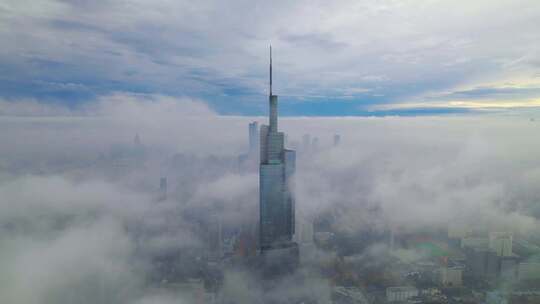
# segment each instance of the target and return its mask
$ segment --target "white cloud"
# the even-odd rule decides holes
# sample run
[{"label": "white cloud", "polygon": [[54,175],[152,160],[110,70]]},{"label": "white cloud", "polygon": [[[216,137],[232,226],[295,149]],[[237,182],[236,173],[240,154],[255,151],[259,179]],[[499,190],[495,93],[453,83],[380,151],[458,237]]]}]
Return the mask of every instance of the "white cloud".
[{"label": "white cloud", "polygon": [[387,97],[386,102],[397,102],[433,92],[447,91],[490,82],[534,78],[538,71],[538,24],[540,9],[537,1],[477,1],[473,3],[458,1],[430,2],[358,1],[302,1],[292,4],[288,1],[260,2],[181,1],[125,2],[111,1],[89,4],[78,1],[50,1],[29,6],[10,1],[4,4],[3,20],[6,30],[0,32],[2,41],[18,41],[6,44],[0,52],[0,59],[4,66],[13,73],[3,75],[3,80],[26,85],[25,79],[43,79],[54,84],[74,83],[72,79],[88,79],[89,90],[111,90],[99,83],[121,84],[121,88],[142,88],[146,91],[195,96],[221,96],[230,88],[241,91],[228,99],[232,105],[243,94],[263,94],[266,88],[267,45],[272,42],[275,52],[275,87],[280,94],[288,96],[333,96],[333,92],[343,92],[343,98],[350,98],[346,90],[359,87]]},{"label": "white cloud", "polygon": [[[8,250],[0,251],[0,265],[4,271],[0,278],[0,294],[7,296],[11,303],[71,303],[74,298],[89,294],[101,294],[114,302],[169,302],[184,295],[148,291],[141,287],[142,274],[148,269],[147,260],[136,255],[206,246],[194,224],[184,217],[214,221],[207,216],[221,217],[224,224],[257,221],[257,174],[238,174],[237,155],[247,150],[247,122],[253,119],[264,122],[267,118],[225,117],[216,115],[203,104],[189,99],[173,99],[168,97],[118,94],[101,98],[93,107],[76,109],[76,116],[36,117],[0,117],[0,163],[4,169],[0,178],[0,245]],[[397,227],[402,231],[439,228],[457,220],[480,230],[511,230],[518,236],[538,233],[540,165],[537,159],[540,147],[536,140],[537,124],[521,117],[471,117],[377,118],[288,118],[280,120],[280,129],[288,133],[289,143],[300,142],[303,134],[309,133],[320,138],[320,151],[307,156],[300,148],[296,175],[297,213],[310,220],[325,210],[335,215],[335,228],[344,231]],[[100,163],[117,144],[129,151],[135,131],[139,132],[148,152],[146,160],[139,160],[131,171],[117,173],[114,161]],[[236,283],[251,279],[231,272],[225,280],[226,291],[233,297],[249,301],[263,292],[255,286],[251,292],[242,291]],[[320,292],[321,298],[330,292],[316,275],[306,274],[309,279],[303,287],[272,296],[297,296],[297,291]],[[155,202],[159,178],[164,175],[169,177],[170,199],[160,203]],[[341,146],[331,149],[332,136],[337,133],[341,135]],[[134,239],[133,226],[141,228],[142,237]],[[283,286],[294,286],[286,280]],[[103,288],[100,281],[112,289]]]}]

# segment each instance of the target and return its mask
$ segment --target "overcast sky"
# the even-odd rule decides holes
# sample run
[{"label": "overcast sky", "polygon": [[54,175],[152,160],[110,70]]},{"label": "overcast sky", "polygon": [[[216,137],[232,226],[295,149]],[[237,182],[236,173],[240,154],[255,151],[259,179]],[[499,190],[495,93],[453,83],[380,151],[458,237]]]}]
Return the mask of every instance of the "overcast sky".
[{"label": "overcast sky", "polygon": [[27,100],[73,106],[91,103],[113,93],[140,93],[193,98],[205,101],[211,109],[222,114],[261,115],[265,113],[268,76],[268,46],[272,43],[274,52],[274,90],[281,98],[281,112],[286,115],[327,115],[446,114],[502,111],[540,106],[540,2],[536,0],[414,1],[316,1],[217,1],[156,1],[2,0],[0,6],[0,99],[15,102]]}]

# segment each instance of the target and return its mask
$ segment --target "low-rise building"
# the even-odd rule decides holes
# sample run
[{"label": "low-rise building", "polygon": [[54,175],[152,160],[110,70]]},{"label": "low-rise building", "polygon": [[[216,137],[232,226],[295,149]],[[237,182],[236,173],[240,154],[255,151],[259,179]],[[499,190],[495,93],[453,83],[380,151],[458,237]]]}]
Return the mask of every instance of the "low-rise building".
[{"label": "low-rise building", "polygon": [[489,248],[495,252],[499,256],[507,257],[508,256],[512,256],[512,244],[513,234],[508,232],[491,232],[489,235]]},{"label": "low-rise building", "polygon": [[440,269],[440,282],[443,286],[448,287],[457,287],[462,285],[462,281],[463,269],[462,267],[444,267]]},{"label": "low-rise building", "polygon": [[411,298],[415,297],[419,295],[418,289],[412,286],[400,286],[396,287],[388,287],[386,290],[386,295],[387,301],[391,303],[396,302],[401,302],[406,301]]},{"label": "low-rise building", "polygon": [[523,281],[530,280],[536,280],[540,279],[540,262],[524,262],[519,264],[518,268],[518,272],[519,280]]}]

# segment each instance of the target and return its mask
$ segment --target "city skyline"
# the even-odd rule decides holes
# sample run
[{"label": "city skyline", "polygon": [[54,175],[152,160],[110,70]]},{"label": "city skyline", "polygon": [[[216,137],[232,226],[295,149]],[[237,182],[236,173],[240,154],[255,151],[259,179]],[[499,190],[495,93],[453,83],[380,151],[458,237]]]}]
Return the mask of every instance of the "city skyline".
[{"label": "city skyline", "polygon": [[534,304],[540,303],[540,144],[538,137],[540,106],[540,1],[360,0],[234,1],[154,1],[6,0],[0,2],[0,138],[0,304]]},{"label": "city skyline", "polygon": [[[306,118],[272,119],[287,133],[290,144],[298,147],[295,181],[297,241],[300,255],[298,268],[290,267],[277,279],[268,273],[260,274],[263,263],[257,259],[259,188],[256,167],[239,165],[238,153],[248,153],[255,125],[252,117],[224,117],[184,100],[182,106],[166,99],[149,102],[118,97],[113,104],[102,104],[103,117],[58,115],[41,117],[2,117],[2,175],[0,181],[1,239],[9,244],[0,259],[5,266],[4,277],[17,277],[17,281],[0,286],[1,294],[14,303],[71,303],[74,297],[82,303],[95,304],[95,297],[85,297],[88,292],[112,303],[147,302],[166,304],[179,299],[205,299],[203,303],[215,303],[228,299],[244,303],[281,299],[283,303],[300,303],[307,298],[339,303],[339,299],[368,299],[389,300],[421,296],[442,301],[452,295],[449,286],[476,293],[475,304],[487,298],[514,297],[534,286],[540,277],[538,242],[538,165],[537,122],[521,117],[404,118]],[[497,287],[499,279],[512,286],[512,290]],[[471,277],[488,289],[471,284]],[[428,281],[418,281],[418,274],[425,275]],[[278,257],[277,264],[291,266]],[[26,292],[26,286],[35,286],[32,292]],[[374,289],[365,289],[372,284],[380,284]],[[334,144],[337,133],[339,145]]]}]

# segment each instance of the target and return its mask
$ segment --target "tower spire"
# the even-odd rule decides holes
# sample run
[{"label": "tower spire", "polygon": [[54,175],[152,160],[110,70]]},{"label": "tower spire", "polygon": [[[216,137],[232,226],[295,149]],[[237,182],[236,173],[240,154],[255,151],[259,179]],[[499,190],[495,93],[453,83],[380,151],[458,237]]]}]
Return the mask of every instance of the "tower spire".
[{"label": "tower spire", "polygon": [[269,92],[271,97],[272,93],[272,48],[270,44],[270,64],[269,69],[270,73],[269,73],[270,78],[269,81],[270,79],[269,83],[270,88]]},{"label": "tower spire", "polygon": [[273,95],[272,90],[272,49],[270,44],[270,55],[269,78],[270,76],[269,83],[269,109],[270,107],[269,116],[269,126],[270,132],[277,132],[277,118],[278,114],[277,105],[277,96]]}]

